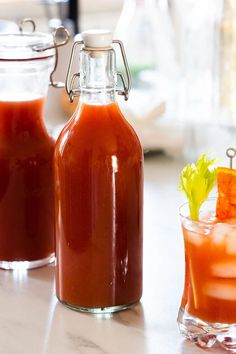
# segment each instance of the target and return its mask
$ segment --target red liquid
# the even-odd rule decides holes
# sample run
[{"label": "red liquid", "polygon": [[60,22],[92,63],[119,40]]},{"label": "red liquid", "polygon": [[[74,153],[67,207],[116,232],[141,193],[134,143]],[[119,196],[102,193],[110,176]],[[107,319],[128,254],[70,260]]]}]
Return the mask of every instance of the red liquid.
[{"label": "red liquid", "polygon": [[117,105],[113,103],[105,106],[91,106],[83,104],[67,126],[62,132],[56,145],[55,156],[56,210],[56,246],[57,264],[56,269],[57,295],[60,301],[77,307],[96,308],[130,304],[139,300],[142,294],[142,220],[143,158],[142,149],[135,133],[122,115]]},{"label": "red liquid", "polygon": [[30,101],[8,102],[0,101],[0,217],[0,261],[26,261],[39,260],[50,256],[54,252],[53,237],[53,186],[52,163],[54,148],[54,141],[48,134],[44,125],[42,115],[44,103],[43,98]]}]

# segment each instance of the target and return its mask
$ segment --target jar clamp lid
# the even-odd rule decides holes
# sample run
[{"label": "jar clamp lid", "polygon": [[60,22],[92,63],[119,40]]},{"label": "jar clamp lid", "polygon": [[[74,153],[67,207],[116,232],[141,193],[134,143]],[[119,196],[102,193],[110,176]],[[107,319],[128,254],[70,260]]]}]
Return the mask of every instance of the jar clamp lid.
[{"label": "jar clamp lid", "polygon": [[[54,68],[50,76],[50,84],[55,87],[64,87],[65,85],[59,82],[54,82],[53,77],[57,67],[58,59],[58,48],[67,44],[70,38],[70,35],[67,29],[62,26],[58,27],[53,35],[39,32],[35,32],[36,27],[34,21],[28,18],[22,20],[19,25],[19,31],[15,33],[8,33],[0,34],[0,61],[20,61],[41,60],[46,59],[51,57],[55,57],[55,63]],[[24,26],[29,22],[32,26],[32,32],[24,32]],[[63,34],[64,39],[59,42],[58,37],[59,34]]]}]

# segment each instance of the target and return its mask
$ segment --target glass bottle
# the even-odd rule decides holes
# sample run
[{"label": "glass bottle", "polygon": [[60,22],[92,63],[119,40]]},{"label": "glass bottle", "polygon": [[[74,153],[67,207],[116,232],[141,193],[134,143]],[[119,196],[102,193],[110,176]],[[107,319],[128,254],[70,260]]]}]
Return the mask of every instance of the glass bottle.
[{"label": "glass bottle", "polygon": [[13,34],[0,34],[0,76],[1,80],[0,91],[0,169],[1,173],[0,192],[0,267],[6,269],[26,269],[38,267],[53,261],[54,257],[54,219],[53,178],[52,165],[54,150],[54,141],[47,131],[44,122],[43,111],[50,73],[52,70],[55,58],[55,51],[53,47],[53,36],[37,32],[33,33],[20,32]]},{"label": "glass bottle", "polygon": [[116,101],[116,76],[115,53],[112,47],[112,34],[108,31],[87,31],[82,34],[82,49],[80,53],[80,72],[72,76],[72,83],[79,75],[79,89],[69,89],[70,96],[79,91],[80,96],[79,103],[76,111],[60,135],[56,145],[54,162],[55,172],[55,210],[56,232],[56,290],[58,299],[67,306],[76,310],[96,313],[117,311],[126,308],[140,299],[142,294],[142,222],[143,188],[143,153],[138,137],[121,112]]},{"label": "glass bottle", "polygon": [[[120,107],[126,114],[128,119],[136,125],[141,137],[148,142],[148,135],[146,137],[147,125],[151,131],[155,130],[155,124],[160,115],[165,112],[165,116],[172,117],[176,110],[175,108],[176,86],[177,67],[175,49],[176,42],[169,12],[167,0],[125,0],[123,6],[117,25],[115,33],[117,37],[121,39],[125,46],[130,69],[133,81],[133,87],[128,104]],[[118,68],[122,63],[118,55]]]},{"label": "glass bottle", "polygon": [[[177,40],[180,66],[180,76],[178,84],[177,100],[178,104],[177,112],[178,116],[182,123],[184,129],[183,146],[183,150],[184,158],[190,161],[194,160],[205,151],[212,151],[218,148],[221,138],[215,139],[216,135],[221,135],[222,131],[218,124],[219,88],[218,51],[219,43],[218,32],[221,10],[221,0],[201,0],[197,1],[193,0],[174,0],[172,10],[175,17],[175,23],[178,41]],[[222,145],[219,151],[222,151]]]}]

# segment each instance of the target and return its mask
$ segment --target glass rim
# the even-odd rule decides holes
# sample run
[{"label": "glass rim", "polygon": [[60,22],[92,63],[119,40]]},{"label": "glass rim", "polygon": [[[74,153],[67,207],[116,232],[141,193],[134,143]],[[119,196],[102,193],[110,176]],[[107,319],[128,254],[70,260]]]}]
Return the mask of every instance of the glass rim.
[{"label": "glass rim", "polygon": [[[208,220],[193,220],[191,219],[189,214],[187,215],[182,212],[183,209],[187,207],[189,211],[189,204],[190,203],[186,202],[182,204],[181,204],[179,208],[179,214],[181,221],[183,220],[188,221],[194,224],[201,226],[205,225],[206,226],[212,226],[216,224],[229,224],[229,219],[220,221],[217,221],[217,219],[216,219],[216,223],[211,221],[212,220],[206,221]],[[208,202],[216,202],[217,200],[217,196],[211,196],[213,197],[209,197],[202,205],[200,209]],[[235,219],[235,222],[231,222],[230,224],[232,225],[236,225],[236,219],[234,218],[232,219]],[[213,211],[211,210],[209,209],[209,211]]]},{"label": "glass rim", "polygon": [[[189,202],[187,201],[183,203],[182,203],[179,208],[179,215],[184,218],[188,218],[187,216],[182,213],[181,214],[181,210],[185,207],[189,205]],[[203,207],[206,202],[215,201],[217,200],[217,196],[213,196],[215,197],[209,197],[202,205]]]},{"label": "glass rim", "polygon": [[40,32],[35,32],[31,33],[0,33],[0,61],[22,61],[42,59],[46,59],[55,56],[55,49],[46,49],[47,48],[53,46],[53,37],[51,34]]}]

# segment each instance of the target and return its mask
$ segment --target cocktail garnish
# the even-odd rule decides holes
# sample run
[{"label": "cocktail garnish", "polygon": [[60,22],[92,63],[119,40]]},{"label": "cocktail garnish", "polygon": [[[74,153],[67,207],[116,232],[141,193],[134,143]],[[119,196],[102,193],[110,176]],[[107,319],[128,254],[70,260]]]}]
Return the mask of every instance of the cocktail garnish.
[{"label": "cocktail garnish", "polygon": [[217,219],[221,221],[227,219],[236,218],[236,170],[231,168],[219,167],[217,170],[217,178],[218,192],[218,196],[216,208],[216,213]]},{"label": "cocktail garnish", "polygon": [[216,168],[212,166],[216,163],[216,159],[207,160],[207,154],[202,154],[196,164],[190,164],[186,165],[182,171],[180,179],[179,191],[183,191],[188,199],[191,220],[198,220],[199,216],[199,211],[201,206],[208,197],[210,192],[216,183]]}]

